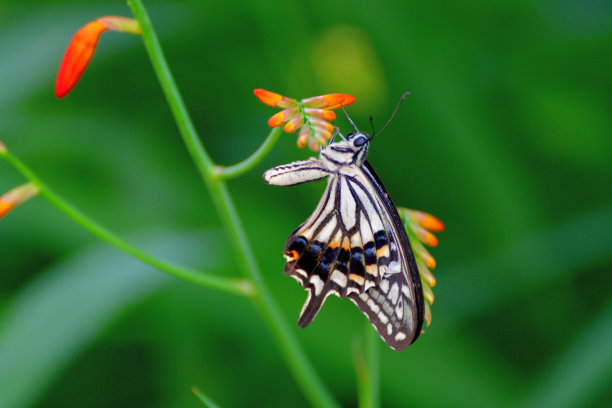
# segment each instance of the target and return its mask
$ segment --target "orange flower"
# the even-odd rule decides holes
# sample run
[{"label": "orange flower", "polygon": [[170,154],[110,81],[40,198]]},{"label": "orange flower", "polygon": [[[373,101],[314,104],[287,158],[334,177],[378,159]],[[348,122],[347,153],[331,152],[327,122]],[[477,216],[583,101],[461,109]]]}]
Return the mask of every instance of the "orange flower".
[{"label": "orange flower", "polygon": [[116,31],[133,34],[141,35],[141,29],[137,20],[130,18],[115,16],[106,16],[97,19],[87,24],[76,32],[66,50],[60,66],[56,80],[55,89],[55,94],[58,98],[62,98],[69,93],[78,81],[92,58],[100,36],[104,32],[108,30]]},{"label": "orange flower", "polygon": [[334,133],[334,127],[330,122],[336,119],[336,115],[332,110],[354,103],[355,99],[353,95],[333,93],[304,99],[299,101],[279,94],[262,89],[255,89],[253,94],[264,103],[274,107],[283,108],[283,110],[272,116],[268,121],[269,127],[276,127],[284,125],[283,130],[288,133],[298,133],[297,145],[301,148],[308,144],[309,148],[315,151],[319,150],[321,146],[325,146]]},{"label": "orange flower", "polygon": [[28,199],[37,195],[39,191],[38,187],[30,182],[13,189],[6,193],[0,197],[0,218],[3,217],[17,206],[28,200]]},{"label": "orange flower", "polygon": [[439,219],[431,215],[421,211],[412,210],[405,208],[397,208],[403,220],[409,238],[421,279],[425,301],[425,319],[428,327],[431,323],[431,310],[430,306],[434,301],[434,295],[432,289],[436,284],[436,280],[431,271],[437,266],[435,260],[429,252],[425,249],[424,245],[434,247],[438,245],[438,240],[432,232],[439,232],[444,230],[445,226]]}]

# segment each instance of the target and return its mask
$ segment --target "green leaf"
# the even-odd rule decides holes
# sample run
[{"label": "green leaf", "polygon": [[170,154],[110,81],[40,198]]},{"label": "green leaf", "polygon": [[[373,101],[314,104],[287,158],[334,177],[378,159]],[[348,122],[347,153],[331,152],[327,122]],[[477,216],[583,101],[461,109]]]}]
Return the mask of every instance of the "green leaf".
[{"label": "green leaf", "polygon": [[[7,306],[0,322],[0,407],[6,408],[31,406],[60,371],[121,312],[131,305],[172,282],[171,278],[112,248],[102,244],[81,251],[43,273],[23,288]],[[159,232],[144,240],[136,240],[145,250],[185,263],[198,263],[207,265],[207,271],[219,269],[229,258],[218,236],[212,233],[205,234]]]},{"label": "green leaf", "polygon": [[556,362],[551,365],[548,370],[534,386],[533,391],[524,401],[523,407],[578,407],[597,406],[597,398],[610,390],[610,381],[612,374],[612,304],[609,304],[586,328],[581,336],[562,353]]}]

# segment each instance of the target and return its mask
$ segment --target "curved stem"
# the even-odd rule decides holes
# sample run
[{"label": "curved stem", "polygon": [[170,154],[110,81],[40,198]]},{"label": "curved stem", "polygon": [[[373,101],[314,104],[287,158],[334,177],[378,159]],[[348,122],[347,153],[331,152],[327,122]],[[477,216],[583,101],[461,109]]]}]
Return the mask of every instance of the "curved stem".
[{"label": "curved stem", "polygon": [[157,37],[145,8],[140,0],[134,1],[128,0],[128,3],[142,30],[142,36],[145,47],[150,57],[150,60],[161,86],[186,147],[202,178],[207,182],[212,178],[214,168],[214,164],[198,136],[192,121],[187,112],[186,108],[167,63]]},{"label": "curved stem", "polygon": [[225,167],[219,165],[215,167],[214,179],[221,179],[225,180],[239,177],[251,170],[260,163],[271,150],[276,143],[282,133],[282,129],[278,127],[272,129],[267,137],[259,148],[250,156],[246,159],[234,165]]},{"label": "curved stem", "polygon": [[187,148],[209,190],[218,213],[229,234],[242,271],[248,277],[255,283],[258,295],[252,298],[275,337],[288,364],[290,369],[305,395],[313,405],[321,407],[334,407],[339,406],[320,380],[293,332],[287,324],[278,306],[271,295],[263,279],[244,229],[236,211],[234,204],[224,181],[215,177],[214,165],[203,147],[193,126],[178,90],[173,80],[164,56],[146,11],[141,0],[127,0],[142,29],[142,37],[153,65]]},{"label": "curved stem", "polygon": [[233,279],[202,273],[202,272],[163,261],[133,246],[117,236],[101,225],[90,219],[47,186],[29,167],[9,152],[5,151],[0,154],[0,158],[4,159],[30,181],[38,187],[40,195],[44,197],[53,205],[94,235],[106,242],[149,265],[174,277],[203,286],[239,295],[254,295],[254,289],[250,281],[242,279]]}]

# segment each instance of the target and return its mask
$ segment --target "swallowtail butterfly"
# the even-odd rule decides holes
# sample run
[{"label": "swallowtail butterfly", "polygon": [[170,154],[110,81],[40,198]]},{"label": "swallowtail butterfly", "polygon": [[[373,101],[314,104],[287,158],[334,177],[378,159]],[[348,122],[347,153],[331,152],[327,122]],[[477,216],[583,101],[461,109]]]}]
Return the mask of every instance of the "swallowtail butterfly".
[{"label": "swallowtail butterfly", "polygon": [[400,351],[416,340],[421,332],[424,318],[424,298],[419,274],[405,228],[395,206],[382,183],[366,159],[371,137],[355,128],[357,133],[350,133],[340,141],[332,143],[321,150],[319,157],[279,166],[266,171],[263,176],[266,183],[281,186],[295,185],[328,177],[327,187],[313,214],[288,237],[284,250],[286,261],[284,273],[296,279],[309,294],[298,319],[298,326],[303,328],[310,324],[330,294],[350,299],[368,318],[384,341],[393,349]]}]

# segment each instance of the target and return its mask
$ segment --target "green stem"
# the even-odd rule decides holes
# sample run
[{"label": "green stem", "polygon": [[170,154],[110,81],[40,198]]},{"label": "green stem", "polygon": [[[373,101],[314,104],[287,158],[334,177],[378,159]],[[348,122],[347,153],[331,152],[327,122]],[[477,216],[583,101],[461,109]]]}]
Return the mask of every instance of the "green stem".
[{"label": "green stem", "polygon": [[358,347],[354,348],[354,361],[357,378],[358,392],[358,404],[359,408],[377,408],[380,406],[379,387],[379,375],[378,336],[369,321],[367,321],[363,335]]},{"label": "green stem", "polygon": [[214,168],[214,164],[198,136],[193,123],[187,112],[184,102],[168,66],[156,34],[153,29],[150,19],[141,1],[139,0],[135,1],[127,0],[132,11],[141,26],[143,41],[150,58],[152,65],[157,76],[181,135],[189,153],[200,174],[206,183],[211,180]]},{"label": "green stem", "polygon": [[[218,213],[230,236],[242,272],[255,283],[258,295],[252,298],[275,337],[292,373],[305,395],[313,405],[321,407],[334,407],[338,406],[317,375],[293,332],[287,324],[278,306],[272,297],[263,279],[244,229],[239,218],[225,182],[216,177],[213,163],[200,141],[177,88],[174,82],[150,20],[141,0],[127,0],[142,29],[142,37],[154,68],[188,150],[209,190]],[[265,152],[270,151],[267,145]]]},{"label": "green stem", "polygon": [[52,190],[26,165],[10,152],[6,151],[0,154],[0,158],[4,159],[26,178],[37,186],[41,195],[52,204],[94,235],[106,242],[116,247],[130,255],[159,270],[177,278],[203,286],[239,295],[254,295],[254,289],[249,281],[242,279],[232,279],[203,273],[199,271],[166,262],[154,257],[131,245],[85,215]]},{"label": "green stem", "polygon": [[221,166],[216,166],[215,171],[215,179],[223,179],[225,180],[240,177],[251,170],[260,163],[263,159],[271,150],[282,133],[282,129],[279,127],[272,129],[267,137],[259,148],[250,156],[246,159],[234,165],[225,167]]}]

